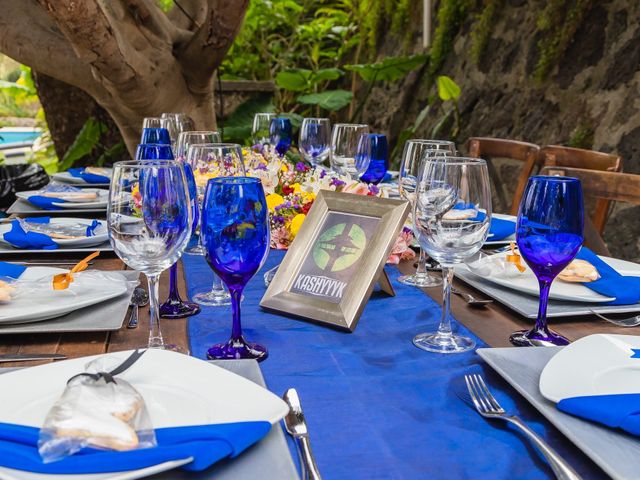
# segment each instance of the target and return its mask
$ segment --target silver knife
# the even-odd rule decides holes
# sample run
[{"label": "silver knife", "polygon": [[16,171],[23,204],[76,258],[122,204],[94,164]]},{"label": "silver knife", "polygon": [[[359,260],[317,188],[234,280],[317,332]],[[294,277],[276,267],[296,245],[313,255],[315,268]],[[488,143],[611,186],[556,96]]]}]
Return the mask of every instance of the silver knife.
[{"label": "silver knife", "polygon": [[23,354],[0,354],[0,363],[5,362],[18,362],[22,361],[43,360],[60,360],[68,358],[62,354],[33,354],[25,353]]},{"label": "silver knife", "polygon": [[303,480],[322,480],[312,452],[308,432],[301,404],[296,390],[292,388],[286,391],[283,396],[283,400],[289,405],[290,410],[284,419],[287,432],[295,439],[297,445],[301,463],[302,473]]}]

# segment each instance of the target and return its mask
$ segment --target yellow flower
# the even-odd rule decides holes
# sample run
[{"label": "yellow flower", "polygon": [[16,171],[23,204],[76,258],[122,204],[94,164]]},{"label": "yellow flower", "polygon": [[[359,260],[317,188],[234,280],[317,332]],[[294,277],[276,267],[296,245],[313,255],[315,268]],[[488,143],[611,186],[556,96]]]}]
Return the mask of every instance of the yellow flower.
[{"label": "yellow flower", "polygon": [[312,192],[303,192],[302,194],[302,198],[304,203],[308,203],[314,201],[316,197],[316,195]]},{"label": "yellow flower", "polygon": [[266,199],[268,208],[271,213],[275,210],[275,207],[284,203],[284,198],[280,195],[276,193],[272,193],[272,194],[267,195]]},{"label": "yellow flower", "polygon": [[299,183],[295,183],[289,186],[292,188],[293,188],[293,193],[295,193],[297,194],[301,192],[301,187]]},{"label": "yellow flower", "polygon": [[293,236],[297,235],[297,234],[301,227],[306,217],[304,214],[300,213],[295,216],[289,223],[288,228],[291,233]]},{"label": "yellow flower", "polygon": [[281,169],[280,170],[284,172],[287,172],[289,169],[286,163],[282,163]]}]

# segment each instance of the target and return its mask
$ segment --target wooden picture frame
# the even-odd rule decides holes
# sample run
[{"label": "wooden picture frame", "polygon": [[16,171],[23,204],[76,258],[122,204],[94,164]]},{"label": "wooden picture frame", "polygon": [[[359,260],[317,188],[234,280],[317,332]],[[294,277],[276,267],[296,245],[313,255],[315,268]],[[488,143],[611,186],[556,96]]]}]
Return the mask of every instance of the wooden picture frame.
[{"label": "wooden picture frame", "polygon": [[410,210],[409,203],[402,200],[388,199],[329,191],[320,191],[301,228],[291,245],[260,303],[262,307],[343,329],[353,331],[376,283],[380,281],[383,290],[392,294],[393,290],[384,272],[384,266],[399,233]]}]

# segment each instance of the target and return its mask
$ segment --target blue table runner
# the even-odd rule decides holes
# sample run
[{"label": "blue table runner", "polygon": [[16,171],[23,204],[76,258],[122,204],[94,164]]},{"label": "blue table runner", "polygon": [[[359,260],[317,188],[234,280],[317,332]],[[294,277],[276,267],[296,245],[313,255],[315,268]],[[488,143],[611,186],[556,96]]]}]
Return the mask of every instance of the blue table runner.
[{"label": "blue table runner", "polygon": [[[439,321],[441,307],[421,290],[398,283],[399,270],[387,267],[396,292],[394,299],[374,292],[354,333],[346,333],[262,310],[258,304],[266,290],[262,273],[282,261],[284,252],[272,251],[266,263],[245,289],[242,307],[243,329],[248,340],[261,343],[269,349],[269,358],[260,364],[269,389],[279,395],[292,386],[297,389],[304,407],[317,463],[324,478],[334,480],[375,479],[386,480],[423,478],[524,479],[554,478],[551,470],[524,437],[503,423],[488,423],[458,397],[462,375],[471,371],[483,371],[495,395],[507,410],[518,414],[537,432],[547,439],[587,479],[608,477],[496,374],[473,352],[451,355],[426,353],[413,346],[411,340],[416,333],[435,330]],[[209,345],[229,339],[231,324],[231,308],[203,307],[201,314],[190,318],[188,329],[192,355],[204,359]],[[213,274],[203,257],[186,254],[183,258],[189,295],[210,288]],[[461,325],[462,333],[476,337]],[[479,348],[487,346],[477,338]],[[293,457],[297,462],[297,456],[291,443]]]}]

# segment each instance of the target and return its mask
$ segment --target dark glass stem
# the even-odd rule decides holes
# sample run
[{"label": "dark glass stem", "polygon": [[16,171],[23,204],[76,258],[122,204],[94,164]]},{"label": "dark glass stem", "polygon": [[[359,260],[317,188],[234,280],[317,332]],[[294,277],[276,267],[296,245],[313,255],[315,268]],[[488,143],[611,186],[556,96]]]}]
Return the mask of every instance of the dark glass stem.
[{"label": "dark glass stem", "polygon": [[177,262],[170,267],[170,287],[168,299],[169,302],[178,303],[182,303],[183,301],[180,296],[178,289],[178,283],[177,279],[178,271]]},{"label": "dark glass stem", "polygon": [[547,309],[550,290],[551,282],[546,280],[539,280],[540,296],[539,308],[538,315],[536,320],[535,329],[537,331],[544,331],[546,332],[548,328],[547,323]]},{"label": "dark glass stem", "polygon": [[163,337],[160,329],[159,308],[158,299],[159,291],[158,287],[160,274],[147,274],[150,302],[150,323],[148,348],[157,348],[164,349],[164,344]]},{"label": "dark glass stem", "polygon": [[241,315],[241,311],[242,287],[237,289],[230,289],[230,293],[232,306],[232,313],[233,319],[231,339],[235,341],[238,340],[242,340]]},{"label": "dark glass stem", "polygon": [[450,307],[451,288],[453,280],[454,272],[452,267],[442,265],[443,289],[443,304],[441,321],[438,330],[438,335],[451,336],[452,334]]}]

